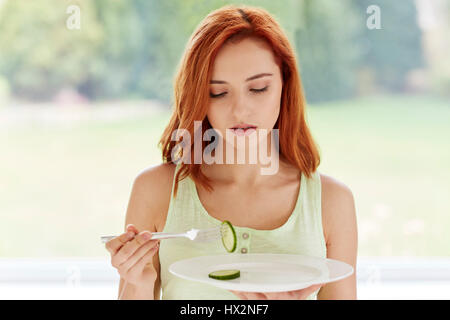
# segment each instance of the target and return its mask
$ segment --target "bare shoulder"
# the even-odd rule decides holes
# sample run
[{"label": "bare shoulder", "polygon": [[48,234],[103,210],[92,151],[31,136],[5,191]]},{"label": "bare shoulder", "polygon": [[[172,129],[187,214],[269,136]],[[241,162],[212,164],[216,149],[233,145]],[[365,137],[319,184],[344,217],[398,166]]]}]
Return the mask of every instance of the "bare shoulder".
[{"label": "bare shoulder", "polygon": [[353,194],[351,190],[347,185],[333,177],[320,173],[320,176],[322,188],[322,197],[325,195],[326,200],[331,201],[340,201],[338,200],[344,201],[353,198]]},{"label": "bare shoulder", "polygon": [[322,196],[322,214],[325,236],[328,241],[333,230],[339,229],[343,230],[347,225],[352,224],[356,217],[355,206],[353,192],[347,185],[335,178],[321,173],[320,173]]},{"label": "bare shoulder", "polygon": [[161,183],[171,184],[172,181],[169,181],[170,178],[173,177],[175,169],[175,165],[170,163],[163,163],[151,166],[139,172],[134,181],[149,186],[151,186],[156,183],[161,187]]},{"label": "bare shoulder", "polygon": [[159,231],[161,223],[165,219],[169,205],[173,178],[175,170],[175,164],[163,163],[146,168],[138,173],[134,179],[130,198],[127,210],[126,224],[133,223],[140,230]]}]

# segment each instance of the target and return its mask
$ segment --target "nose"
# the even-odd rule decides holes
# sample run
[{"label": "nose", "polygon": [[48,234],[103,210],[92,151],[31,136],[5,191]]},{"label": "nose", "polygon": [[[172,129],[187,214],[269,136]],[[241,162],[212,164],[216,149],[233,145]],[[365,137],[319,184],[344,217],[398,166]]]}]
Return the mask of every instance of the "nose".
[{"label": "nose", "polygon": [[243,94],[236,94],[234,99],[232,103],[233,103],[232,108],[232,115],[235,119],[240,120],[246,119],[246,115],[249,111],[249,107],[247,102]]}]

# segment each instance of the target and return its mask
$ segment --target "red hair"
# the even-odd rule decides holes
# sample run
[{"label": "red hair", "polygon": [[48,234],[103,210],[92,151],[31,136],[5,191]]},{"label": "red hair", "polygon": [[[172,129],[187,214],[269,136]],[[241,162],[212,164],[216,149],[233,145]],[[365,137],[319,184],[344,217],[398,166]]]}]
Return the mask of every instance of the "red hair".
[{"label": "red hair", "polygon": [[[265,39],[272,48],[274,54],[279,63],[283,84],[280,109],[280,113],[274,128],[279,130],[279,147],[280,157],[296,167],[309,178],[320,164],[320,156],[305,119],[305,100],[294,52],[286,36],[277,22],[267,11],[261,8],[243,5],[226,5],[208,14],[200,23],[189,39],[174,80],[174,110],[168,125],[165,129],[159,142],[158,146],[162,147],[163,163],[172,162],[179,159],[172,159],[172,151],[178,142],[171,140],[172,134],[176,129],[186,129],[194,138],[194,121],[202,121],[202,133],[212,127],[206,117],[209,101],[209,84],[211,77],[214,59],[222,45],[231,38],[252,36]],[[177,192],[178,182],[188,176],[192,178],[196,184],[202,184],[209,192],[213,190],[209,180],[200,170],[200,164],[196,164],[192,163],[182,163],[180,169],[175,177],[174,198]],[[202,155],[207,143],[202,140]],[[193,153],[194,144],[191,140],[191,156]]]}]

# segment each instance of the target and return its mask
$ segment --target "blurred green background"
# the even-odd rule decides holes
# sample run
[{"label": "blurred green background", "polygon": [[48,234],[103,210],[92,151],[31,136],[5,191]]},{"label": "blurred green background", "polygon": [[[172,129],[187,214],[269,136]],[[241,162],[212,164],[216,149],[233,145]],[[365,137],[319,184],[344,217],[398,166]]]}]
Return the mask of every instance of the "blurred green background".
[{"label": "blurred green background", "polygon": [[[357,207],[359,236],[359,254],[366,256],[449,256],[450,235],[446,232],[450,226],[450,78],[449,1],[301,0],[270,1],[118,0],[55,1],[49,0],[0,0],[0,217],[0,257],[103,256],[107,254],[99,240],[100,235],[122,232],[125,213],[133,179],[142,169],[161,162],[161,154],[156,145],[172,111],[173,76],[189,36],[207,13],[229,3],[255,5],[266,9],[279,21],[295,49],[308,104],[307,117],[323,157],[319,171],[339,179],[353,190]],[[369,29],[367,20],[374,15],[366,10],[371,4],[379,8],[381,29]],[[71,29],[75,11],[67,11],[71,5],[79,9],[79,28]]]}]

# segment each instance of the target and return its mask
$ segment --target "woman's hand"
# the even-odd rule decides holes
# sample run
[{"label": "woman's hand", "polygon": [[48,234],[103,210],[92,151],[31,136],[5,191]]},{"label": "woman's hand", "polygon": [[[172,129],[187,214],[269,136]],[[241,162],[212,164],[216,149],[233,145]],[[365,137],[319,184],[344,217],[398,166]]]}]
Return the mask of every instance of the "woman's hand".
[{"label": "woman's hand", "polygon": [[153,257],[159,247],[159,240],[150,240],[152,234],[148,231],[143,231],[139,233],[137,229],[131,224],[126,227],[126,232],[112,239],[105,244],[106,249],[111,253],[111,263],[118,271],[122,279],[131,284],[139,286],[145,285],[150,281],[156,281],[157,275],[153,267],[147,267],[147,264],[152,262]]},{"label": "woman's hand", "polygon": [[266,293],[258,292],[250,292],[238,291],[228,290],[237,296],[242,300],[303,300],[305,299],[314,292],[323,286],[325,284],[319,284],[317,285],[313,285],[309,287],[303,289],[291,291],[281,292],[264,292]]}]

